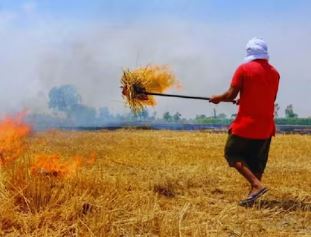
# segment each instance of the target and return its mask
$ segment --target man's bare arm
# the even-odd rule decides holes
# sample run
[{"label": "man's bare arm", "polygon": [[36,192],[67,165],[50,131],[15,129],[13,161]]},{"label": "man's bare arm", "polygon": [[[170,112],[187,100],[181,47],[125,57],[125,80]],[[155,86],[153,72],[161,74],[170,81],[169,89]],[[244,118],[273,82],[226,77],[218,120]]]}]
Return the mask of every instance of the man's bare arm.
[{"label": "man's bare arm", "polygon": [[229,102],[234,100],[237,96],[240,90],[241,89],[231,86],[230,87],[224,94],[212,96],[210,100],[208,100],[212,103],[217,104],[221,102]]}]

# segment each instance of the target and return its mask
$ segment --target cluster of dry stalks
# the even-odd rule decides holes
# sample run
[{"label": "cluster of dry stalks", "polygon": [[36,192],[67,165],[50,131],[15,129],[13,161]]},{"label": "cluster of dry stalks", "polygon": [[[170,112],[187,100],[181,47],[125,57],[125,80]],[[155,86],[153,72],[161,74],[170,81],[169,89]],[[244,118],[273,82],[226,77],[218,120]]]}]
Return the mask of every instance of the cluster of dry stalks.
[{"label": "cluster of dry stalks", "polygon": [[[237,205],[238,200],[247,194],[248,188],[243,179],[235,172],[228,168],[222,156],[226,135],[201,132],[170,132],[125,130],[113,132],[66,132],[54,131],[38,134],[28,139],[29,148],[14,165],[0,171],[0,235],[15,236],[311,236],[311,194],[310,163],[311,137],[295,135],[287,136],[279,136],[273,141],[270,159],[263,182],[271,189],[264,198],[252,208],[244,208]],[[84,156],[95,152],[98,158],[95,164],[79,170],[65,179],[48,175],[30,175],[31,157],[39,152],[46,154],[58,154],[70,160],[73,155],[78,153]]]},{"label": "cluster of dry stalks", "polygon": [[123,89],[123,93],[126,103],[131,109],[135,113],[139,112],[146,106],[155,106],[156,102],[153,96],[144,96],[144,92],[162,93],[167,89],[177,83],[175,77],[168,67],[162,66],[151,65],[144,67],[138,68],[132,71],[128,70],[123,70],[123,75],[121,79],[121,84]]}]

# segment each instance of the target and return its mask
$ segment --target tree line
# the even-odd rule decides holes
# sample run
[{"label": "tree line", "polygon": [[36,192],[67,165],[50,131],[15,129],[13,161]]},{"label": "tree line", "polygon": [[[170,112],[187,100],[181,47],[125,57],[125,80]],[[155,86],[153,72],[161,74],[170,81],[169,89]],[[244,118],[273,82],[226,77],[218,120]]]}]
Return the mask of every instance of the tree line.
[{"label": "tree line", "polygon": [[[123,122],[142,122],[140,121],[159,123],[189,123],[204,124],[225,125],[229,125],[236,116],[235,114],[228,116],[224,113],[217,113],[216,108],[213,109],[213,113],[210,115],[201,114],[197,115],[193,118],[184,118],[180,112],[171,113],[166,112],[159,116],[156,112],[150,112],[149,110],[145,109],[136,114],[131,113],[121,114],[112,114],[107,107],[103,106],[97,110],[94,108],[83,103],[81,96],[73,85],[63,85],[61,86],[52,88],[49,92],[49,100],[48,105],[52,112],[52,116],[44,114],[30,114],[27,119],[42,127],[47,126],[51,127],[70,126],[101,126],[108,123]],[[280,106],[276,102],[275,107],[275,119],[277,124],[300,125],[311,125],[311,118],[299,118],[297,113],[295,113],[293,105],[287,105],[284,111],[285,117],[280,117]]]}]

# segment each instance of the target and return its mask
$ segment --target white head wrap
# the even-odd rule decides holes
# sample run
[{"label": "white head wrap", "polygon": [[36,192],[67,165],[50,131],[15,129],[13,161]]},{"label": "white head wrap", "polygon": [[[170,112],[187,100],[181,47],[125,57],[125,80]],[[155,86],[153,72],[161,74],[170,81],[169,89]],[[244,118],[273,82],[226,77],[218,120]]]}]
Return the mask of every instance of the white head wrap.
[{"label": "white head wrap", "polygon": [[243,59],[247,62],[258,59],[264,59],[269,60],[268,47],[265,41],[262,39],[255,37],[250,40],[249,41],[246,46],[247,56]]}]

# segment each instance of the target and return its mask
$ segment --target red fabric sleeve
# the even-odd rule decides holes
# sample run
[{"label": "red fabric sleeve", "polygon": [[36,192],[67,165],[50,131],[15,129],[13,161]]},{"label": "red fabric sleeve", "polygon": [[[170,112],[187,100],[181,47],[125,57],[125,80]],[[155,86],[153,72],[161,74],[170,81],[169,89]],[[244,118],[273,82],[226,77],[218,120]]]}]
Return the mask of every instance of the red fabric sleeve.
[{"label": "red fabric sleeve", "polygon": [[236,69],[236,70],[234,74],[231,82],[231,86],[237,88],[241,88],[242,84],[243,76],[243,69],[242,65],[240,66]]}]

